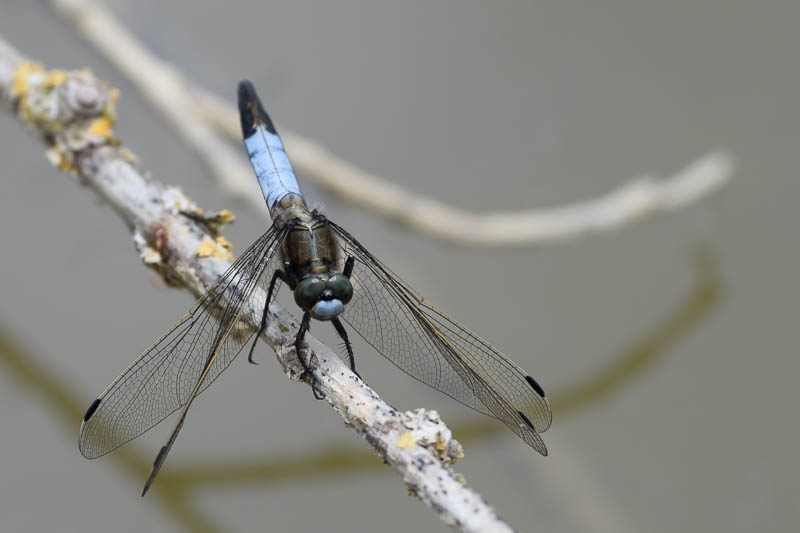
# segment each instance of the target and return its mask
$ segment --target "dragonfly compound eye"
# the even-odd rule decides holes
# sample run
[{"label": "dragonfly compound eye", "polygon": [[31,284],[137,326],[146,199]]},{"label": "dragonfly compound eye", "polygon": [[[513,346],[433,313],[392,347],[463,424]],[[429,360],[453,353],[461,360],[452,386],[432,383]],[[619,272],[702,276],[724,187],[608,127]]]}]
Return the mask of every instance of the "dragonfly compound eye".
[{"label": "dragonfly compound eye", "polygon": [[353,295],[353,288],[349,279],[344,274],[336,274],[331,276],[327,283],[327,287],[333,292],[334,297],[340,300],[343,304],[347,304],[351,299]]},{"label": "dragonfly compound eye", "polygon": [[326,287],[326,283],[317,277],[308,277],[299,282],[294,292],[295,301],[300,308],[304,310],[309,310],[316,302]]}]

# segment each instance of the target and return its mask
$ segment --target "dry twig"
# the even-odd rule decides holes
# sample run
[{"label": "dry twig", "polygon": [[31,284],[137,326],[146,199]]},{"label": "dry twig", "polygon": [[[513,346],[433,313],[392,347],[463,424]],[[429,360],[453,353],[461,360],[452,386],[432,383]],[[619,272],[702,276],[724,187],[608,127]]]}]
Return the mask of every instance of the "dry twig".
[{"label": "dry twig", "polygon": [[[61,169],[68,171],[107,202],[131,229],[134,242],[145,264],[160,273],[169,284],[186,287],[198,297],[220,277],[232,263],[229,244],[217,231],[220,225],[230,220],[229,213],[206,213],[175,188],[166,186],[148,177],[136,167],[133,155],[119,144],[113,133],[115,91],[96,79],[89,71],[47,70],[26,60],[0,38],[0,102],[49,147],[48,158]],[[446,522],[464,531],[510,531],[490,506],[448,467],[462,456],[461,447],[435,411],[421,409],[413,412],[398,412],[379,398],[377,394],[356,377],[334,352],[312,337],[307,336],[314,374],[328,402],[357,433],[367,440],[386,462],[401,475],[411,490]],[[292,379],[310,381],[303,372],[292,345],[298,325],[294,317],[274,303],[270,309],[270,326],[262,338],[274,348],[285,373]],[[257,306],[245,311],[242,317],[256,327],[259,315]],[[254,295],[254,299],[264,301],[265,295]]]}]

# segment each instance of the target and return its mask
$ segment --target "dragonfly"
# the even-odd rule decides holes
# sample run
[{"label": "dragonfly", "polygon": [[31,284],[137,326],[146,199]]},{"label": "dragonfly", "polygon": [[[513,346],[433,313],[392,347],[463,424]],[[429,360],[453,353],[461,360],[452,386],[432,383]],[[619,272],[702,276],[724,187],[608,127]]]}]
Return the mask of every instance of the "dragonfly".
[{"label": "dragonfly", "polygon": [[141,496],[146,495],[177,438],[193,400],[216,380],[253,337],[248,359],[251,363],[256,342],[267,327],[269,307],[283,282],[291,291],[302,315],[294,344],[298,358],[310,380],[315,397],[321,398],[316,378],[300,353],[312,320],[330,322],[342,342],[351,370],[356,373],[354,353],[347,325],[378,352],[410,376],[477,411],[501,421],[535,451],[547,456],[547,449],[540,435],[550,427],[552,414],[548,398],[540,384],[505,355],[423,297],[362,245],[353,235],[315,209],[309,210],[280,138],[252,83],[245,80],[238,85],[238,104],[244,143],[270,213],[272,224],[177,322],[126,368],[86,410],[79,434],[79,452],[88,459],[100,457],[148,431],[177,410],[181,411],[165,445],[159,450]]}]

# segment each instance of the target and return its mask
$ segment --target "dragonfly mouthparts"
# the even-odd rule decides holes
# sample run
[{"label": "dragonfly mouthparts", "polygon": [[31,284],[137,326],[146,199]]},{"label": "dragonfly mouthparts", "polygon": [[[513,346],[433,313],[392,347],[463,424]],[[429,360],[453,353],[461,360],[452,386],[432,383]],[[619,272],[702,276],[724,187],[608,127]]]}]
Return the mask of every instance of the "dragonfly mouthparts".
[{"label": "dragonfly mouthparts", "polygon": [[319,300],[311,309],[311,314],[315,319],[324,321],[333,319],[334,318],[341,314],[344,309],[343,303],[337,299],[333,298],[328,300],[324,299]]}]

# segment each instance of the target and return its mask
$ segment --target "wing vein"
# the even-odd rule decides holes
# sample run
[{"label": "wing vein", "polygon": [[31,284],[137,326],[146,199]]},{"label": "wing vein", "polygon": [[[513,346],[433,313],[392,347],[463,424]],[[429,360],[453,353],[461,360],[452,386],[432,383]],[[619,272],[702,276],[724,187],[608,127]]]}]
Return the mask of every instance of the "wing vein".
[{"label": "wing vein", "polygon": [[499,419],[537,451],[546,455],[546,447],[538,434],[546,430],[551,423],[551,412],[548,400],[531,386],[524,371],[515,363],[478,336],[423,298],[361,245],[353,236],[333,222],[329,222],[339,239],[345,255],[352,255],[357,259],[353,272],[353,279],[360,287],[345,310],[344,319],[370,344],[391,362],[413,377],[476,410]]}]

